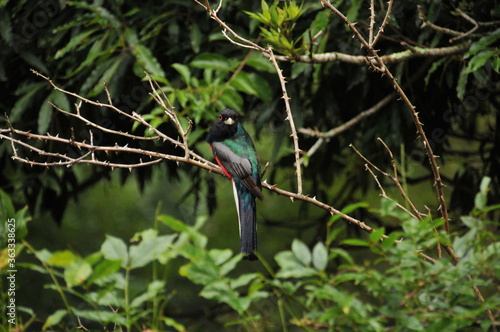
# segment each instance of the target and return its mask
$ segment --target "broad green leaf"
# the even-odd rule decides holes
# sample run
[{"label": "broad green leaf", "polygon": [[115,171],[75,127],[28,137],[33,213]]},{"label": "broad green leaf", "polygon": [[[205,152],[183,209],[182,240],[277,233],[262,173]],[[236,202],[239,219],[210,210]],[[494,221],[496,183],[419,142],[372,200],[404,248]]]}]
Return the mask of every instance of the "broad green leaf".
[{"label": "broad green leaf", "polygon": [[43,326],[42,329],[44,331],[53,326],[59,324],[64,317],[68,314],[68,311],[66,310],[60,309],[55,312],[48,317]]},{"label": "broad green leaf", "polygon": [[286,252],[281,252],[276,255],[275,258],[276,261],[280,267],[277,277],[284,278],[300,278],[308,276],[315,275],[316,271],[303,265],[291,251],[284,251]]},{"label": "broad green leaf", "polygon": [[232,255],[232,251],[229,249],[211,249],[208,254],[209,254],[210,258],[214,261],[215,265],[220,265],[227,261]]},{"label": "broad green leaf", "polygon": [[161,67],[157,59],[149,48],[141,44],[136,44],[132,49],[133,54],[135,55],[139,63],[144,69],[147,72],[159,76],[165,76],[165,73]]},{"label": "broad green leaf", "polygon": [[57,251],[53,253],[50,257],[48,261],[48,263],[54,266],[62,267],[67,266],[74,262],[77,258],[72,252],[68,250],[63,250],[65,251]]},{"label": "broad green leaf", "polygon": [[37,83],[31,83],[24,86],[16,91],[16,95],[20,96],[14,105],[12,109],[8,115],[9,115],[11,122],[15,122],[19,120],[27,108],[28,109],[32,105],[35,98],[34,97],[42,88],[46,86],[44,82],[39,82]]},{"label": "broad green leaf", "polygon": [[64,278],[69,288],[74,286],[79,285],[86,281],[92,273],[92,267],[86,261],[81,259],[77,259],[67,267],[65,268],[64,273]]},{"label": "broad green leaf", "polygon": [[241,314],[248,309],[251,303],[250,299],[246,297],[239,297],[237,292],[236,292],[230,288],[226,281],[222,280],[219,280],[206,285],[200,293],[200,295],[208,299],[214,300],[228,304],[232,308]]},{"label": "broad green leaf", "polygon": [[7,195],[1,188],[0,191],[0,217],[4,222],[8,219],[13,218],[15,214],[15,209],[11,199],[9,195]]},{"label": "broad green leaf", "polygon": [[175,63],[171,65],[181,76],[183,82],[187,85],[191,84],[190,83],[191,77],[191,73],[189,67],[185,65],[179,63]]},{"label": "broad green leaf", "polygon": [[241,71],[234,78],[231,82],[231,86],[244,93],[256,96],[267,102],[271,102],[272,92],[269,85],[267,81],[260,76],[255,73],[248,73]]},{"label": "broad green leaf", "polygon": [[121,261],[119,260],[108,260],[106,259],[98,264],[93,268],[93,272],[89,279],[88,278],[88,283],[94,283],[115,273],[119,271],[121,267]]},{"label": "broad green leaf", "polygon": [[193,67],[205,69],[222,70],[227,71],[231,71],[234,67],[226,57],[220,54],[214,53],[202,53],[197,56],[191,61],[190,65]]},{"label": "broad green leaf", "polygon": [[243,259],[242,255],[235,255],[234,257],[230,259],[226,262],[220,266],[220,274],[223,276],[227,275],[230,272],[235,268],[238,263],[239,262]]},{"label": "broad green leaf", "polygon": [[484,209],[487,203],[487,196],[484,192],[480,192],[476,194],[474,200],[474,205],[477,209],[481,210]]},{"label": "broad green leaf", "polygon": [[138,296],[132,300],[130,306],[136,308],[141,308],[142,304],[146,302],[147,301],[151,301],[161,293],[164,291],[165,283],[164,281],[156,280],[154,280],[148,284],[147,291]]},{"label": "broad green leaf", "polygon": [[384,227],[380,227],[382,228],[376,229],[370,233],[369,238],[370,242],[378,244],[385,232],[385,228]]},{"label": "broad green leaf", "polygon": [[130,260],[129,267],[134,268],[142,267],[148,264],[153,261],[153,260],[163,256],[163,253],[169,249],[170,245],[174,239],[178,235],[174,234],[158,237],[156,234],[158,233],[154,230],[146,230],[141,233],[142,238],[139,244],[130,246],[129,251],[129,256]]},{"label": "broad green leaf", "polygon": [[500,56],[495,56],[492,62],[492,66],[493,70],[497,73],[500,74]]},{"label": "broad green leaf", "polygon": [[257,93],[256,96],[263,100],[265,102],[269,103],[272,101],[273,91],[270,86],[267,80],[265,79],[261,76],[255,73],[250,73],[249,76],[252,82]]},{"label": "broad green leaf", "polygon": [[316,269],[320,271],[324,271],[328,263],[328,254],[327,250],[325,246],[322,242],[318,242],[314,247],[312,253],[312,259],[313,265]]},{"label": "broad green leaf", "polygon": [[275,69],[273,65],[269,59],[262,56],[262,54],[253,51],[247,61],[247,65],[256,69],[270,73],[275,73]]},{"label": "broad green leaf", "polygon": [[311,262],[312,258],[311,252],[309,248],[306,244],[296,238],[292,243],[292,251],[295,256],[304,266],[308,266]]},{"label": "broad green leaf", "polygon": [[224,92],[220,96],[218,101],[224,103],[218,107],[221,109],[228,107],[237,111],[241,111],[243,104],[243,99],[239,93],[232,87],[226,87],[225,89],[224,87]]},{"label": "broad green leaf", "polygon": [[236,288],[249,285],[252,281],[256,279],[260,275],[257,273],[250,273],[241,275],[237,278],[230,281],[230,285],[232,289],[236,289]]},{"label": "broad green leaf", "polygon": [[101,251],[106,259],[113,260],[121,260],[122,267],[127,266],[128,262],[128,254],[127,247],[124,241],[116,237],[110,235],[106,235],[106,239],[104,243],[103,243],[101,247]]},{"label": "broad green leaf", "polygon": [[398,240],[401,236],[402,235],[398,232],[391,232],[393,233],[389,234],[387,238],[383,240],[380,244],[380,247],[383,249],[387,249],[393,246],[396,240]]}]

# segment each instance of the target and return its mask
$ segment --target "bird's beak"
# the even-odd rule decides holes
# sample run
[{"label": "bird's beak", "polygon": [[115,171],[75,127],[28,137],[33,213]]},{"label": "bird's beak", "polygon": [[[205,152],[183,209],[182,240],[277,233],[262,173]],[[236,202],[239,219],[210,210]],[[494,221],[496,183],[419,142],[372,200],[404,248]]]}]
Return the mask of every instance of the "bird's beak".
[{"label": "bird's beak", "polygon": [[228,117],[230,118],[228,118],[223,122],[227,125],[231,125],[235,123],[235,122],[232,118]]}]

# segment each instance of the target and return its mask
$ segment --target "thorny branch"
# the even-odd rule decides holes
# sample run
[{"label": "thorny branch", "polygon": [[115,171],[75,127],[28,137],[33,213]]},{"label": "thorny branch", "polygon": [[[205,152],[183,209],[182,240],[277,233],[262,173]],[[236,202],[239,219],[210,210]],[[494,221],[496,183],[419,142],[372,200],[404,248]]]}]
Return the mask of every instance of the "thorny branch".
[{"label": "thorny branch", "polygon": [[[347,24],[361,45],[368,51],[371,56],[371,61],[375,61],[376,65],[371,64],[373,69],[378,71],[389,80],[394,89],[406,106],[409,111],[417,130],[418,136],[423,143],[433,174],[435,182],[434,185],[436,189],[439,203],[439,210],[444,221],[444,230],[449,233],[449,219],[447,205],[444,196],[443,187],[444,187],[436,160],[438,156],[434,155],[433,151],[419,118],[418,113],[399,84],[378,53],[373,47],[360,33],[352,22],[327,0],[320,0],[323,6],[327,7]],[[375,168],[394,181],[397,186],[399,182],[393,155],[383,141],[381,141],[389,152],[393,163],[394,175],[381,171],[374,165],[370,163]],[[455,263],[461,260],[456,255],[452,247],[444,244],[443,246]],[[471,285],[479,301],[484,303],[484,298],[476,285]],[[487,309],[486,312],[495,329],[495,319],[491,309]],[[407,197],[402,188],[398,187],[406,202],[411,202]],[[417,209],[413,205],[411,208],[417,218],[421,217]],[[468,276],[469,280],[473,283],[473,278]],[[365,161],[369,162],[366,158],[362,157]]]},{"label": "thorny branch", "polygon": [[295,126],[293,117],[289,101],[290,99],[287,92],[285,78],[274,56],[271,46],[269,46],[268,49],[272,63],[275,68],[280,82],[283,95],[282,97],[283,101],[284,99],[287,116],[285,120],[289,121],[290,126],[291,130],[291,136],[293,140],[294,148],[295,162],[297,182],[297,191],[300,196],[302,193],[302,179],[301,170],[300,155],[300,151],[297,132]]},{"label": "thorny branch", "polygon": [[365,39],[359,32],[355,26],[351,21],[329,2],[325,0],[320,0],[323,5],[331,10],[331,11],[345,22],[353,32],[355,36],[362,46],[366,48],[370,54],[373,60],[375,60],[378,67],[373,67],[387,78],[409,111],[417,130],[419,137],[422,142],[427,153],[435,181],[435,186],[437,193],[439,204],[439,209],[444,220],[445,220],[444,227],[447,232],[449,232],[449,219],[447,205],[445,200],[443,191],[444,185],[439,171],[439,167],[436,160],[437,156],[433,152],[432,146],[431,146],[423,129],[423,125],[420,121],[417,111],[393,75],[377,52]]},{"label": "thorny branch", "polygon": [[[112,135],[126,137],[133,140],[157,140],[169,143],[185,150],[185,156],[160,153],[155,151],[130,147],[126,145],[119,145],[103,146],[79,140],[74,137],[64,138],[58,135],[44,134],[35,134],[28,131],[17,130],[7,121],[9,128],[0,130],[0,138],[11,142],[13,153],[12,159],[34,166],[48,167],[61,166],[71,167],[76,164],[97,165],[113,169],[117,168],[132,169],[156,164],[165,160],[179,163],[187,163],[221,175],[223,174],[219,166],[207,160],[190,149],[187,137],[188,129],[184,129],[165,95],[154,90],[150,94],[171,119],[181,138],[175,139],[161,132],[156,128],[152,126],[137,113],[128,114],[117,108],[110,102],[105,103],[90,100],[77,94],[65,90],[57,86],[51,79],[33,71],[37,75],[48,81],[54,89],[79,100],[75,106],[76,114],[62,109],[56,106],[56,110],[64,114],[75,118],[91,128],[95,128]],[[154,137],[143,137],[102,127],[88,119],[82,114],[81,107],[82,103],[104,108],[125,116],[133,122],[137,122],[154,133]],[[314,197],[288,191],[263,181],[261,186],[280,195],[288,197],[293,201],[298,200],[312,204],[332,214],[338,214],[345,220],[357,226],[368,233],[374,230],[362,221],[345,214],[331,206],[318,200]],[[106,159],[99,159],[96,152],[113,153],[123,153],[152,159],[133,163],[113,163]],[[43,148],[37,147],[30,140],[47,143],[54,142],[77,148],[82,154],[78,156],[72,156],[55,152],[51,152]],[[20,149],[32,152],[36,155],[44,157],[44,161],[35,160],[21,154]],[[158,87],[151,77],[147,75],[151,88]],[[50,157],[54,161],[47,161]]]}]

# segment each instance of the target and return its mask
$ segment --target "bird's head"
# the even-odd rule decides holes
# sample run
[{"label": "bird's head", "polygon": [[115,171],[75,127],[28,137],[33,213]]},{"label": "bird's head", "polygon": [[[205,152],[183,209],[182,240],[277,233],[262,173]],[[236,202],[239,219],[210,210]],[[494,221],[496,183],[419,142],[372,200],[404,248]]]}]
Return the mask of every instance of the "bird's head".
[{"label": "bird's head", "polygon": [[229,138],[233,136],[237,132],[238,128],[238,120],[239,116],[237,112],[231,109],[223,109],[219,114],[217,119],[212,126],[207,137],[207,141],[221,141]]}]

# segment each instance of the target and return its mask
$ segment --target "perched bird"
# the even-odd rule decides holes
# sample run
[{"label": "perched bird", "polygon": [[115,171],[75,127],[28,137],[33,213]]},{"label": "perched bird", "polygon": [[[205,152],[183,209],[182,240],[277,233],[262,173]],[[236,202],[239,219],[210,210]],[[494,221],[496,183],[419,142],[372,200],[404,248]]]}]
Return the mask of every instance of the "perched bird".
[{"label": "perched bird", "polygon": [[208,134],[207,139],[216,161],[219,165],[225,174],[231,181],[233,185],[233,189],[238,215],[240,239],[240,252],[245,255],[243,259],[252,260],[257,260],[255,253],[257,249],[256,202],[255,198],[263,199],[261,188],[260,171],[260,161],[253,143],[250,137],[239,121],[238,117],[238,113],[231,109],[225,109],[220,112],[217,120],[212,126]]}]

